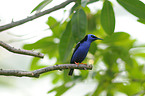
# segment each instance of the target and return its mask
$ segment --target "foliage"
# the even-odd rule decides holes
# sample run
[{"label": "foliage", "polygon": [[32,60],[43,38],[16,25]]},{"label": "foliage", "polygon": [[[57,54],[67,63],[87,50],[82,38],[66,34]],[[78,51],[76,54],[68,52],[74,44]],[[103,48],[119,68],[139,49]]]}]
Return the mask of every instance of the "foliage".
[{"label": "foliage", "polygon": [[106,0],[103,5],[103,7],[101,13],[101,23],[103,28],[108,35],[112,35],[113,31],[114,33],[115,25],[115,18],[113,9],[111,3],[107,0]]},{"label": "foliage", "polygon": [[52,0],[45,0],[43,1],[32,10],[31,13],[35,12],[34,11],[38,12],[42,10],[45,6],[49,4]]},{"label": "foliage", "polygon": [[[90,0],[88,3],[88,0],[77,0],[75,4],[70,11],[70,15],[67,20],[61,23],[52,17],[48,17],[47,24],[53,32],[53,36],[43,38],[35,43],[23,45],[25,49],[39,49],[42,53],[47,54],[50,58],[55,57],[57,60],[56,64],[59,63],[69,63],[69,59],[71,58],[71,55],[74,45],[79,41],[87,34],[93,34],[104,39],[103,41],[99,41],[92,43],[88,56],[84,62],[89,63],[91,59],[94,63],[94,66],[98,66],[99,64],[103,63],[107,70],[100,69],[96,67],[91,71],[80,71],[79,75],[73,75],[72,77],[68,76],[68,70],[64,70],[62,73],[56,72],[51,72],[53,80],[52,83],[57,84],[58,82],[62,82],[62,84],[47,92],[49,93],[55,91],[56,91],[56,96],[60,96],[74,86],[79,82],[83,82],[90,77],[90,79],[94,80],[98,85],[95,90],[85,95],[88,96],[96,96],[100,95],[104,90],[106,92],[107,96],[111,96],[116,94],[117,92],[121,92],[127,95],[136,95],[143,96],[145,93],[145,75],[144,71],[145,65],[138,62],[138,58],[144,58],[145,54],[141,50],[140,52],[139,46],[135,46],[136,40],[132,39],[128,33],[124,32],[114,32],[115,26],[115,15],[112,4],[109,0],[99,0],[102,2],[104,2],[102,10],[97,11],[94,15],[86,5],[98,1],[98,0]],[[145,5],[139,0],[115,0],[129,12],[138,18],[138,21],[144,24],[145,18]],[[39,65],[39,59],[33,58],[31,65],[31,70],[37,69],[44,66]],[[54,39],[58,39],[61,41],[56,43]],[[40,9],[44,6],[40,7],[42,2],[39,5]],[[52,1],[50,0],[43,0],[46,1]],[[118,77],[121,81],[117,80]],[[120,67],[120,65],[125,67]]]}]

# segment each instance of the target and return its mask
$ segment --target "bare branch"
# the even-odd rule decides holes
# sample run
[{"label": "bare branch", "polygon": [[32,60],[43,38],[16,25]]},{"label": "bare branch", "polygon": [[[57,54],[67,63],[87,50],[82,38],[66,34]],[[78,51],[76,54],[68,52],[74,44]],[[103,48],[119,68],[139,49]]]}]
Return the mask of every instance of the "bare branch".
[{"label": "bare branch", "polygon": [[14,22],[14,21],[8,24],[1,26],[0,27],[0,32],[14,27],[25,23],[29,21],[31,21],[37,18],[50,13],[59,9],[63,8],[70,3],[76,0],[68,0],[64,2],[59,5],[57,5],[47,10],[43,11],[31,16],[21,20]]},{"label": "bare branch", "polygon": [[12,76],[23,77],[23,76],[28,77],[32,77],[39,78],[40,74],[45,73],[51,71],[57,70],[70,69],[74,69],[87,70],[91,70],[93,66],[92,65],[78,64],[80,65],[74,64],[62,64],[60,65],[56,65],[47,67],[32,71],[28,71],[16,70],[6,70],[0,69],[0,75],[8,76]]},{"label": "bare branch", "polygon": [[43,58],[44,56],[44,54],[35,52],[29,50],[17,49],[13,47],[12,47],[9,45],[1,41],[0,42],[0,46],[1,46],[11,52],[19,54],[27,55],[36,57]]}]

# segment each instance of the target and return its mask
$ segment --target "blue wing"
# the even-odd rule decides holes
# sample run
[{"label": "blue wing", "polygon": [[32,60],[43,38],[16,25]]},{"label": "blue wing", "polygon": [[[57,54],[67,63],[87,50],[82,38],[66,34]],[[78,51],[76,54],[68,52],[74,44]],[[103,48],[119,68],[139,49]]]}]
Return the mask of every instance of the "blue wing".
[{"label": "blue wing", "polygon": [[80,42],[78,43],[77,44],[75,48],[72,56],[71,59],[70,63],[76,63],[72,60],[74,55],[74,54],[79,47],[80,46]]},{"label": "blue wing", "polygon": [[82,60],[79,59],[81,58],[75,58],[77,59],[73,60],[74,58],[73,57],[76,51],[76,49],[77,51],[80,46],[80,44],[84,42],[85,41],[87,41],[88,35],[86,35],[84,39],[83,39],[79,42],[77,44],[75,48],[72,56],[71,59],[70,63],[73,63],[78,62],[76,63],[80,62],[81,64]]}]

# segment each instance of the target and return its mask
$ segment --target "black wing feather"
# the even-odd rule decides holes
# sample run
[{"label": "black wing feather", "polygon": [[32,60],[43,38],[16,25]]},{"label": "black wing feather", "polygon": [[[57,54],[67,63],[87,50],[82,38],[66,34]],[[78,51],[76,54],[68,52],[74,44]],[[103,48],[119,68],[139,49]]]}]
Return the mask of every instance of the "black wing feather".
[{"label": "black wing feather", "polygon": [[88,35],[87,35],[79,42],[82,43],[85,41],[87,41]]}]

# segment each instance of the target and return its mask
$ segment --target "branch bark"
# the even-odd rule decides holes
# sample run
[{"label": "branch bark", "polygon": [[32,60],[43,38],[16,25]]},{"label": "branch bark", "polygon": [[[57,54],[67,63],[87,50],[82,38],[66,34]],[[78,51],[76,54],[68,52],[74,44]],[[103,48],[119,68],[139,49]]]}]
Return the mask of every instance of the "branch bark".
[{"label": "branch bark", "polygon": [[1,46],[11,52],[19,54],[27,55],[36,57],[43,58],[44,56],[44,54],[35,52],[29,50],[17,49],[13,47],[12,47],[9,45],[1,41],[0,42],[0,46]]},{"label": "branch bark", "polygon": [[74,69],[87,70],[91,70],[93,66],[92,65],[78,64],[80,65],[74,64],[62,64],[60,65],[56,65],[43,68],[32,71],[28,71],[16,70],[6,70],[0,69],[0,75],[8,76],[12,76],[23,77],[23,76],[28,77],[32,77],[39,78],[40,74],[41,74],[51,71],[57,70],[70,69]]},{"label": "branch bark", "polygon": [[70,3],[76,0],[68,0],[64,2],[59,5],[57,5],[47,10],[43,11],[31,16],[21,20],[14,22],[12,22],[8,24],[1,26],[0,27],[0,32],[2,32],[3,31],[14,27],[25,23],[29,21],[31,21],[37,18],[50,13],[59,9],[63,8]]}]

